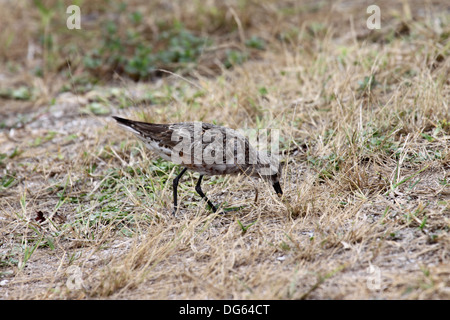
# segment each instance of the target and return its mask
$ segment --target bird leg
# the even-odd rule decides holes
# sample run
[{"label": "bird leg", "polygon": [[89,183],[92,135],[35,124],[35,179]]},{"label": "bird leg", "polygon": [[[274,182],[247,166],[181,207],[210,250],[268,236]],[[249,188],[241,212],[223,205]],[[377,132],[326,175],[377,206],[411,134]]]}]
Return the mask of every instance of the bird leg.
[{"label": "bird leg", "polygon": [[204,175],[200,175],[199,179],[195,187],[196,192],[203,198],[204,198],[209,206],[210,206],[214,213],[217,212],[217,209],[212,203],[206,196],[203,192],[201,188],[201,184],[203,176]]},{"label": "bird leg", "polygon": [[187,168],[184,168],[173,181],[173,196],[174,208],[173,212],[174,216],[177,210],[177,189],[179,180],[182,176],[187,170]]}]

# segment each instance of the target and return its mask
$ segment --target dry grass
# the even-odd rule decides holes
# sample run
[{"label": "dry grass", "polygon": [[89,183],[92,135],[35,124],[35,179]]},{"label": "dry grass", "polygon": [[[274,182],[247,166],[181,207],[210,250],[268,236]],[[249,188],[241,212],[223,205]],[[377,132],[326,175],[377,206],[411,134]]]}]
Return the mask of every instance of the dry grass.
[{"label": "dry grass", "polygon": [[[0,297],[6,299],[433,299],[450,299],[449,235],[450,199],[449,35],[450,15],[445,2],[405,1],[395,5],[381,0],[382,30],[369,31],[365,26],[367,4],[265,1],[261,2],[208,1],[206,5],[162,2],[147,6],[132,0],[128,9],[144,12],[143,30],[159,31],[158,17],[180,20],[187,29],[213,39],[214,45],[205,49],[195,66],[152,81],[133,82],[121,75],[112,75],[114,80],[80,89],[77,76],[86,74],[80,57],[100,38],[99,25],[108,12],[96,0],[82,5],[82,11],[95,17],[86,21],[86,30],[77,34],[64,31],[65,17],[47,24],[38,9],[21,10],[23,3],[8,4],[10,15],[0,7],[2,26],[0,57],[0,88],[4,89],[0,102]],[[159,159],[111,121],[110,113],[157,122],[197,121],[214,122],[236,128],[276,128],[281,130],[284,165],[282,184],[285,195],[280,201],[265,183],[243,177],[211,177],[205,181],[205,191],[214,201],[246,206],[239,211],[222,215],[211,214],[194,191],[196,174],[187,174],[179,185],[181,212],[173,217],[171,180],[180,169]],[[248,60],[227,69],[222,61],[228,49],[234,48],[248,53]],[[255,34],[265,41],[265,50],[250,49],[243,44]],[[40,46],[39,37],[42,32],[53,35],[53,47]],[[12,98],[21,87],[27,87],[32,96]],[[69,44],[81,44],[77,50],[71,52]],[[71,56],[71,69],[67,73],[67,56]]]}]

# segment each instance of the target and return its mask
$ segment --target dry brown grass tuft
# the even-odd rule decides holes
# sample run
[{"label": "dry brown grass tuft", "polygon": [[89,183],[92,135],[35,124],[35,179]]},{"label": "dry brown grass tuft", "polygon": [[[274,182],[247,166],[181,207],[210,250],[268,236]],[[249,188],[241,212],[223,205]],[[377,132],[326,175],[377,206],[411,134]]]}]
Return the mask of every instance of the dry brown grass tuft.
[{"label": "dry brown grass tuft", "polygon": [[[181,1],[146,3],[130,0],[127,13],[140,9],[145,18],[139,25],[151,44],[170,23],[161,24],[161,20],[178,21],[198,36],[207,36],[214,44],[205,48],[194,66],[144,82],[133,82],[120,74],[108,74],[114,81],[96,83],[83,67],[82,58],[101,38],[101,24],[111,15],[126,26],[126,15],[115,16],[93,0],[82,8],[87,15],[85,33],[74,34],[65,29],[59,6],[52,11],[55,17],[47,23],[38,8],[24,10],[21,2],[10,3],[9,17],[0,6],[2,26],[0,60],[0,297],[7,299],[375,299],[449,299],[450,155],[449,13],[445,2],[436,1],[425,5],[415,0],[394,5],[381,0],[382,29],[370,31],[366,27],[366,4],[271,1],[258,2],[212,1],[192,6]],[[211,177],[205,180],[205,192],[217,203],[244,208],[224,215],[212,214],[194,191],[196,174],[187,174],[179,185],[180,213],[172,217],[172,180],[180,168],[159,159],[109,119],[113,113],[154,122],[211,121],[234,128],[280,128],[284,166],[282,184],[285,196],[279,200],[266,183],[244,177]],[[228,69],[223,61],[231,49],[247,55]],[[265,41],[263,51],[245,44],[254,35]],[[53,46],[40,43],[41,34],[53,37]]]}]

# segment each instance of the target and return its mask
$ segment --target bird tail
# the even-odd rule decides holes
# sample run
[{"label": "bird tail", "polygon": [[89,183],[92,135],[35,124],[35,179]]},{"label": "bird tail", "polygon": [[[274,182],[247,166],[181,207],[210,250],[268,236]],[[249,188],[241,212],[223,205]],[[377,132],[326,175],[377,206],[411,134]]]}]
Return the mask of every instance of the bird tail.
[{"label": "bird tail", "polygon": [[118,123],[120,126],[129,131],[135,134],[140,135],[141,133],[140,129],[139,131],[136,125],[140,122],[132,120],[131,120],[115,116],[112,116]]}]

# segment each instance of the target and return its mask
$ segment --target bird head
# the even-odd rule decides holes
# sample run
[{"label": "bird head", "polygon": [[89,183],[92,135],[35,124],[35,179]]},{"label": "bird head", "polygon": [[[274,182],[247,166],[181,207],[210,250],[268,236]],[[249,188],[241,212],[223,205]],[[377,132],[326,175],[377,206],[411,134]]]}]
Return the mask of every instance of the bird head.
[{"label": "bird head", "polygon": [[282,165],[277,157],[270,157],[268,161],[260,162],[256,170],[256,175],[257,175],[268,182],[272,185],[277,195],[281,197],[283,193],[280,185],[280,181],[282,172]]}]

